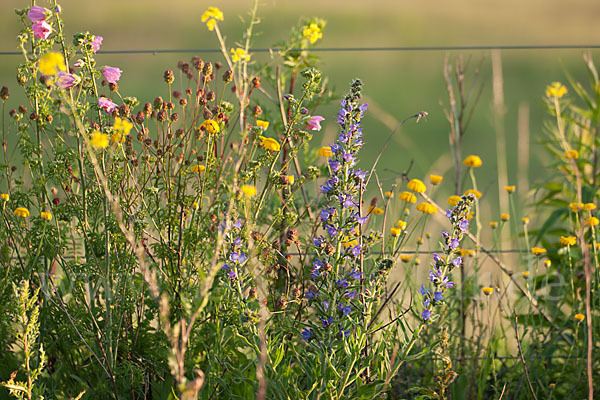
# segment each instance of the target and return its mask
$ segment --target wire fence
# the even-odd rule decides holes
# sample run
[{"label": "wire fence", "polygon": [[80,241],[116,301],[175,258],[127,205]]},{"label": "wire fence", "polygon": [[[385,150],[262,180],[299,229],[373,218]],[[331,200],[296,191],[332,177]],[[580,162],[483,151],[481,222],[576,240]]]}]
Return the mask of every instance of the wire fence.
[{"label": "wire fence", "polygon": [[[305,49],[295,48],[285,49],[290,52],[310,50],[312,52],[400,52],[423,51],[465,51],[488,50],[587,50],[600,49],[600,44],[527,44],[525,45],[464,45],[444,46],[440,45],[424,46],[385,46],[379,47],[375,46],[359,47],[329,47]],[[220,53],[222,49],[212,48],[210,49],[133,49],[111,50],[100,50],[97,54],[166,54],[203,53]],[[283,50],[282,48],[251,48],[248,52],[257,53],[264,53],[279,52]],[[22,52],[16,51],[0,51],[0,56],[11,56],[22,55]]]}]

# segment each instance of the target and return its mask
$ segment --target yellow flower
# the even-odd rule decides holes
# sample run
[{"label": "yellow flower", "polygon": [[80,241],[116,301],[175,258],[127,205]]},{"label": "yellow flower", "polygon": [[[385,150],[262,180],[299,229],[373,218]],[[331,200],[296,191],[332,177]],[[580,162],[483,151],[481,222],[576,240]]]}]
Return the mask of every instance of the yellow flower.
[{"label": "yellow flower", "polygon": [[393,193],[390,191],[386,191],[384,194],[385,197],[392,197]]},{"label": "yellow flower", "polygon": [[313,23],[310,24],[304,28],[303,33],[304,38],[309,40],[310,43],[313,44],[319,39],[322,38],[322,34],[321,29],[317,24]]},{"label": "yellow flower", "polygon": [[213,31],[217,20],[223,21],[223,14],[218,8],[214,7],[209,7],[207,11],[204,12],[201,18],[201,21],[206,23],[207,26],[210,31]]},{"label": "yellow flower", "polygon": [[261,141],[260,145],[267,150],[276,152],[280,150],[280,145],[278,141],[272,138],[268,138],[263,136],[258,136]]},{"label": "yellow flower", "polygon": [[220,128],[218,123],[216,121],[212,120],[208,119],[210,120],[206,120],[200,125],[200,129],[205,131],[210,134],[216,134],[220,132]]},{"label": "yellow flower", "polygon": [[431,233],[430,232],[426,232],[425,234],[428,239],[431,237]]},{"label": "yellow flower", "polygon": [[500,213],[500,217],[502,221],[508,221],[510,219],[510,215],[506,213],[502,213],[501,215]]},{"label": "yellow flower", "polygon": [[108,136],[98,131],[93,131],[90,140],[90,145],[91,143],[92,147],[99,148],[104,148],[108,147],[109,143]]},{"label": "yellow flower", "polygon": [[544,261],[544,264],[548,269],[551,265],[551,260],[548,259]]},{"label": "yellow flower", "polygon": [[413,179],[407,183],[407,189],[412,191],[416,193],[423,193],[426,191],[426,187],[424,183],[421,180],[417,179]]},{"label": "yellow flower", "polygon": [[570,207],[572,212],[577,212],[584,207],[584,205],[583,203],[579,203],[573,202],[574,203],[570,203],[569,206]]},{"label": "yellow flower", "polygon": [[111,141],[117,143],[121,143],[125,142],[125,136],[129,134],[130,130],[133,128],[133,124],[127,120],[116,117],[113,127],[115,131],[111,137]]},{"label": "yellow flower", "polygon": [[546,91],[546,96],[549,97],[553,97],[560,98],[566,94],[567,92],[567,88],[559,82],[553,82],[552,84],[547,86]]},{"label": "yellow flower", "polygon": [[488,296],[488,295],[492,294],[494,289],[491,287],[483,287],[482,290],[484,294],[484,295]]},{"label": "yellow flower", "polygon": [[318,151],[318,155],[322,157],[331,157],[333,154],[330,147],[326,146],[325,147],[321,147]]},{"label": "yellow flower", "polygon": [[256,187],[249,185],[242,185],[240,189],[247,197],[251,197],[255,196],[257,192]]},{"label": "yellow flower", "polygon": [[413,193],[405,191],[406,192],[402,192],[399,196],[400,201],[404,201],[407,203],[416,203],[417,200],[415,195]]},{"label": "yellow flower", "polygon": [[468,167],[475,168],[475,167],[479,167],[482,165],[482,161],[479,156],[475,155],[470,155],[464,159],[463,164]]},{"label": "yellow flower", "polygon": [[525,225],[527,225],[529,222],[529,218],[527,217],[523,217],[522,219],[522,223]]},{"label": "yellow flower", "polygon": [[578,322],[582,322],[585,318],[586,317],[582,314],[578,313],[579,314],[575,314],[574,317]]},{"label": "yellow flower", "polygon": [[428,203],[424,202],[417,205],[416,209],[421,212],[427,214],[435,214],[439,211],[435,205]]},{"label": "yellow flower", "polygon": [[373,210],[369,210],[374,214],[378,215],[382,215],[384,212],[384,210],[378,207],[374,207],[374,208],[371,209]]},{"label": "yellow flower", "polygon": [[421,237],[417,238],[417,242],[418,244],[422,244],[423,243],[423,239],[424,238]]},{"label": "yellow flower", "polygon": [[232,47],[230,50],[232,63],[233,62],[234,63],[241,61],[249,61],[251,57],[251,55],[247,54],[245,50],[241,48],[233,49]]},{"label": "yellow flower", "polygon": [[407,225],[407,223],[405,221],[401,220],[399,220],[396,225],[401,229],[405,229]]},{"label": "yellow flower", "polygon": [[189,168],[192,173],[195,173],[200,174],[204,172],[206,168],[205,167],[204,165],[195,165]]},{"label": "yellow flower", "polygon": [[46,75],[56,75],[60,71],[66,72],[66,68],[63,55],[57,52],[49,52],[40,57],[39,62],[39,70],[41,74]]},{"label": "yellow flower", "polygon": [[269,121],[260,120],[256,120],[256,125],[264,130],[266,130],[269,126]]},{"label": "yellow flower", "polygon": [[598,218],[591,216],[589,218],[585,219],[584,224],[587,226],[597,226],[599,223],[600,222]]},{"label": "yellow flower", "polygon": [[431,174],[429,175],[430,181],[433,185],[436,185],[442,182],[443,178],[442,176],[433,174]]},{"label": "yellow flower", "polygon": [[41,212],[40,214],[41,218],[42,218],[48,221],[51,221],[53,216],[52,215],[50,212]]},{"label": "yellow flower", "polygon": [[401,254],[400,257],[401,261],[405,262],[405,263],[409,262],[412,258],[412,255],[406,254]]},{"label": "yellow flower", "polygon": [[420,264],[421,261],[420,258],[415,258],[414,262],[416,263],[414,264],[418,264],[416,265]]},{"label": "yellow flower", "polygon": [[287,176],[288,184],[293,185],[295,181],[295,177],[293,175],[289,175]]},{"label": "yellow flower", "polygon": [[348,238],[343,238],[342,246],[346,248],[354,247],[354,246],[358,245],[358,241],[355,239],[349,241],[345,241],[343,240],[348,240]]},{"label": "yellow flower", "polygon": [[560,244],[566,246],[572,246],[576,244],[576,237],[574,236],[561,236],[560,240]]},{"label": "yellow flower", "polygon": [[396,227],[392,227],[391,230],[391,235],[395,237],[399,236],[401,234],[402,230],[402,228]]},{"label": "yellow flower", "polygon": [[516,188],[514,185],[510,185],[512,186],[505,186],[504,188],[506,192],[510,194],[514,192]]},{"label": "yellow flower", "polygon": [[25,218],[29,217],[30,213],[29,210],[23,207],[19,207],[14,210],[14,214],[19,217]]},{"label": "yellow flower", "polygon": [[468,216],[467,214],[467,219],[469,220],[473,219],[474,215],[474,212],[470,212]]},{"label": "yellow flower", "polygon": [[498,222],[494,221],[493,221],[489,223],[490,227],[493,229],[497,228],[498,226]]},{"label": "yellow flower", "polygon": [[460,202],[461,198],[462,197],[455,195],[453,195],[448,198],[447,203],[452,206],[455,206]]},{"label": "yellow flower", "polygon": [[468,189],[464,194],[465,196],[469,196],[467,195],[471,194],[477,198],[478,199],[482,197],[482,193],[477,190],[473,189]]},{"label": "yellow flower", "polygon": [[3,201],[8,202],[10,198],[9,194],[5,193],[1,193],[3,194],[0,194],[0,197]]},{"label": "yellow flower", "polygon": [[531,251],[534,255],[539,256],[544,254],[548,251],[544,248],[540,247],[533,247],[532,246]]},{"label": "yellow flower", "polygon": [[475,251],[470,249],[460,249],[458,250],[461,255],[461,256],[465,257],[466,256],[471,256],[471,257],[475,255]]},{"label": "yellow flower", "polygon": [[192,208],[196,209],[196,211],[199,207],[199,203],[195,201],[192,204]]},{"label": "yellow flower", "polygon": [[522,271],[521,273],[524,278],[526,278],[530,276],[530,271]]},{"label": "yellow flower", "polygon": [[579,154],[577,150],[569,150],[564,152],[564,157],[567,159],[575,159],[579,158]]},{"label": "yellow flower", "polygon": [[596,205],[593,203],[584,203],[582,209],[585,211],[591,211],[596,209]]}]

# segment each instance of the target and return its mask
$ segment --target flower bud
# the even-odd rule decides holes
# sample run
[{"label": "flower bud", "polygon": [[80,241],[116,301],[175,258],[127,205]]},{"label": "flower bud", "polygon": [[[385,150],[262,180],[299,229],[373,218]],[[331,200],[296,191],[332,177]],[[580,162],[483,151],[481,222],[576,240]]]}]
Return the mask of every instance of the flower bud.
[{"label": "flower bud", "polygon": [[230,83],[233,79],[233,73],[231,70],[227,70],[223,75],[223,81],[226,83]]},{"label": "flower bud", "polygon": [[2,99],[4,101],[8,99],[9,95],[9,90],[7,86],[2,86],[2,87],[0,90],[0,99]]},{"label": "flower bud", "polygon": [[261,84],[261,79],[258,77],[254,77],[252,80],[253,88],[260,88]]},{"label": "flower bud", "polygon": [[39,117],[37,113],[33,112],[32,112],[29,117],[30,120],[34,121],[38,120]]},{"label": "flower bud", "polygon": [[220,70],[222,68],[222,64],[219,62],[215,62],[215,68],[216,70]]},{"label": "flower bud", "polygon": [[259,106],[257,105],[253,107],[252,111],[255,118],[258,118],[263,112],[262,108]]},{"label": "flower bud", "polygon": [[299,235],[298,231],[294,229],[289,229],[286,234],[287,238],[293,241],[293,242],[297,242],[299,239]]},{"label": "flower bud", "polygon": [[192,64],[197,71],[199,72],[203,70],[204,64],[203,60],[198,57],[194,56],[191,60]]},{"label": "flower bud", "polygon": [[118,84],[116,83],[109,83],[109,90],[112,92],[118,92],[119,88]]},{"label": "flower bud", "polygon": [[56,206],[58,206],[60,203],[60,199],[58,197],[54,197],[52,201],[52,203]]},{"label": "flower bud", "polygon": [[213,115],[211,111],[209,110],[205,110],[203,114],[204,119],[207,120],[211,119]]},{"label": "flower bud", "polygon": [[159,96],[155,98],[154,103],[154,108],[160,110],[162,106],[163,102],[163,101],[162,97]]},{"label": "flower bud", "polygon": [[51,124],[53,121],[53,116],[49,114],[45,116],[45,119],[47,123]]},{"label": "flower bud", "polygon": [[18,84],[22,86],[23,85],[27,82],[27,79],[26,75],[19,73],[18,72],[16,79],[17,77],[17,80]]},{"label": "flower bud", "polygon": [[139,111],[136,115],[135,119],[138,124],[142,124],[144,122],[145,118],[145,116],[143,112],[141,111]]},{"label": "flower bud", "polygon": [[173,113],[170,118],[171,122],[176,122],[179,118],[179,114],[177,113]]},{"label": "flower bud", "polygon": [[172,92],[172,96],[176,99],[178,99],[181,97],[182,93],[179,91],[175,90]]},{"label": "flower bud", "polygon": [[164,122],[167,118],[167,114],[166,110],[160,110],[157,115],[157,120],[160,122]]},{"label": "flower bud", "polygon": [[165,82],[169,84],[172,84],[174,81],[174,75],[173,71],[168,69],[168,70],[165,71],[163,77]]},{"label": "flower bud", "polygon": [[212,64],[210,62],[206,62],[208,63],[205,63],[202,69],[202,72],[204,76],[206,76],[210,77],[211,73],[212,75],[213,68]]},{"label": "flower bud", "polygon": [[146,116],[149,116],[152,112],[152,104],[148,102],[147,101],[144,105],[144,112]]},{"label": "flower bud", "polygon": [[179,101],[179,104],[183,107],[185,107],[186,106],[188,102],[187,99],[183,98],[182,97]]},{"label": "flower bud", "polygon": [[20,105],[18,108],[19,113],[24,114],[27,112],[27,108],[23,105]]}]

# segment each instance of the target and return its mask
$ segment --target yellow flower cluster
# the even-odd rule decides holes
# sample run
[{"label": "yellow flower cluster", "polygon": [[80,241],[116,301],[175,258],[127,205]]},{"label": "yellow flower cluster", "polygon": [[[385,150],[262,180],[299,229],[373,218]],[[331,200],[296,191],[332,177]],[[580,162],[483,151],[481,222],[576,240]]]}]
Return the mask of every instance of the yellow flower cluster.
[{"label": "yellow flower cluster", "polygon": [[44,211],[40,213],[41,218],[46,219],[44,220],[51,221],[52,219],[52,214],[49,212]]},{"label": "yellow flower cluster", "polygon": [[256,125],[264,130],[266,130],[269,126],[269,121],[260,120],[256,120]]},{"label": "yellow flower cluster", "polygon": [[223,21],[224,19],[223,13],[219,9],[215,7],[209,7],[207,11],[204,12],[200,20],[205,23],[209,31],[213,31],[218,20]]},{"label": "yellow flower cluster", "polygon": [[582,322],[585,318],[584,314],[583,314],[577,313],[579,314],[575,314],[574,317],[578,322]]},{"label": "yellow flower cluster", "polygon": [[247,54],[245,50],[241,48],[232,49],[234,48],[230,49],[232,62],[235,63],[242,61],[249,61],[251,57],[251,55]]},{"label": "yellow flower cluster", "polygon": [[564,152],[564,157],[567,159],[575,159],[579,158],[579,154],[577,150],[569,150]]},{"label": "yellow flower cluster", "polygon": [[599,223],[599,219],[593,216],[588,217],[590,218],[585,219],[584,224],[587,226],[597,226]]},{"label": "yellow flower cluster", "polygon": [[0,197],[3,201],[8,202],[10,198],[10,195],[6,193],[2,193],[1,195],[0,193]]},{"label": "yellow flower cluster", "polygon": [[19,217],[24,218],[25,218],[29,217],[30,213],[29,210],[23,207],[19,207],[14,210],[14,214]]},{"label": "yellow flower cluster", "polygon": [[549,97],[553,97],[560,98],[564,96],[567,92],[567,88],[559,82],[553,82],[552,84],[547,86],[546,91],[546,96]]},{"label": "yellow flower cluster", "polygon": [[510,215],[505,213],[502,213],[501,215],[500,213],[500,217],[502,221],[508,221],[510,219]]},{"label": "yellow flower cluster", "polygon": [[482,290],[483,294],[487,296],[488,296],[493,293],[494,289],[491,287],[483,287]]},{"label": "yellow flower cluster", "polygon": [[370,206],[369,206],[367,210],[370,214],[371,213],[378,215],[382,215],[384,212],[384,210],[378,207]]},{"label": "yellow flower cluster", "polygon": [[540,256],[546,253],[547,251],[545,248],[541,247],[532,247],[531,250],[532,254],[537,255],[535,256]]},{"label": "yellow flower cluster", "polygon": [[401,234],[402,230],[402,228],[396,227],[391,227],[391,235],[395,237],[399,236]]},{"label": "yellow flower cluster", "polygon": [[442,182],[443,178],[442,176],[433,174],[430,174],[429,176],[431,184],[434,185],[440,184]]},{"label": "yellow flower cluster", "polygon": [[504,188],[506,192],[510,194],[514,192],[516,188],[515,186],[505,186]]},{"label": "yellow flower cluster", "polygon": [[195,165],[189,168],[192,173],[195,173],[200,174],[204,172],[206,168],[204,165]]},{"label": "yellow flower cluster", "polygon": [[453,195],[448,198],[447,203],[452,206],[455,206],[460,202],[461,198],[462,197],[455,195]]},{"label": "yellow flower cluster", "polygon": [[430,203],[424,202],[417,205],[416,209],[421,212],[427,214],[436,214],[438,211],[437,207]]},{"label": "yellow flower cluster", "polygon": [[113,128],[115,132],[112,134],[110,140],[115,143],[121,143],[125,142],[125,139],[133,127],[133,124],[127,120],[116,117],[114,123]]},{"label": "yellow flower cluster", "polygon": [[423,193],[426,191],[426,187],[424,183],[421,180],[417,179],[413,179],[407,183],[407,189],[412,191],[416,193]]},{"label": "yellow flower cluster", "polygon": [[104,148],[108,147],[109,143],[108,135],[107,135],[96,130],[92,132],[90,139],[90,143],[92,147],[104,149]]},{"label": "yellow flower cluster", "polygon": [[322,38],[322,34],[321,29],[318,25],[314,23],[311,23],[303,29],[303,36],[306,40],[307,38],[311,44],[314,44],[318,39]]},{"label": "yellow flower cluster", "polygon": [[49,52],[40,57],[39,62],[39,70],[41,74],[46,75],[54,75],[61,71],[66,72],[66,68],[64,59],[63,55],[57,52]]},{"label": "yellow flower cluster", "polygon": [[474,196],[478,199],[482,197],[482,193],[477,190],[473,189],[469,189],[463,194],[466,196],[470,195],[470,194]]},{"label": "yellow flower cluster", "polygon": [[409,262],[412,258],[412,255],[406,254],[401,254],[400,257],[401,261],[405,262],[405,263]]},{"label": "yellow flower cluster", "polygon": [[399,198],[401,201],[405,201],[407,203],[416,203],[416,197],[413,193],[405,191],[406,192],[402,192],[399,196]]},{"label": "yellow flower cluster", "polygon": [[318,155],[322,157],[330,157],[334,154],[333,153],[330,147],[326,146],[325,147],[321,147],[318,151]]},{"label": "yellow flower cluster", "polygon": [[470,155],[463,160],[463,164],[468,167],[472,168],[479,167],[482,165],[482,161],[479,156],[475,155]]},{"label": "yellow flower cluster", "polygon": [[281,150],[280,149],[280,145],[278,141],[272,138],[265,137],[263,136],[258,136],[261,141],[260,145],[267,150],[276,152]]},{"label": "yellow flower cluster", "polygon": [[256,187],[255,186],[247,185],[242,185],[240,188],[241,192],[246,196],[248,197],[252,197],[256,195],[257,191]]},{"label": "yellow flower cluster", "polygon": [[496,221],[491,221],[489,224],[492,229],[494,229],[498,227],[498,222]]},{"label": "yellow flower cluster", "polygon": [[560,240],[560,244],[566,246],[572,246],[576,244],[576,237],[574,236],[561,236]]},{"label": "yellow flower cluster", "polygon": [[212,120],[208,119],[210,120],[206,120],[200,125],[200,129],[210,134],[217,134],[220,132],[220,128],[218,123],[216,121]]}]

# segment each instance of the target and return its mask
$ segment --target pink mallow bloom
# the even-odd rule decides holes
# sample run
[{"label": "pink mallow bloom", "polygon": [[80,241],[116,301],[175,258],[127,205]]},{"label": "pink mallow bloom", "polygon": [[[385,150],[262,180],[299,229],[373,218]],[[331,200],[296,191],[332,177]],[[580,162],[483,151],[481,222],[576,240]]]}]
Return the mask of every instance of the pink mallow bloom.
[{"label": "pink mallow bloom", "polygon": [[103,67],[102,74],[107,81],[114,84],[120,79],[122,71],[119,68],[106,66],[108,67]]},{"label": "pink mallow bloom", "polygon": [[66,73],[62,71],[58,71],[58,77],[55,83],[60,89],[66,89],[72,87],[78,83],[78,80],[76,76],[71,74]]},{"label": "pink mallow bloom", "polygon": [[93,52],[95,53],[99,50],[101,45],[103,41],[103,37],[101,36],[95,36],[95,37],[91,44]]},{"label": "pink mallow bloom", "polygon": [[306,125],[309,130],[313,130],[320,131],[322,127],[321,126],[320,124],[325,118],[321,116],[312,116],[306,124]]},{"label": "pink mallow bloom", "polygon": [[104,97],[100,97],[102,98],[99,98],[98,103],[99,107],[105,110],[108,114],[112,113],[117,106],[117,104],[116,104],[110,100]]},{"label": "pink mallow bloom", "polygon": [[50,11],[45,8],[37,6],[31,6],[27,14],[28,17],[31,22],[34,23],[45,21],[47,19],[49,12]]},{"label": "pink mallow bloom", "polygon": [[34,23],[32,27],[34,34],[35,38],[47,39],[51,32],[52,32],[52,28],[49,24],[44,21],[40,21],[42,22]]}]

